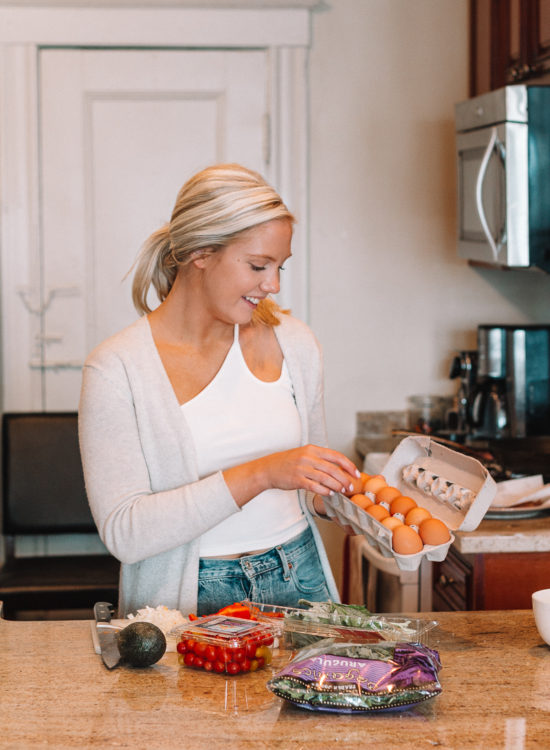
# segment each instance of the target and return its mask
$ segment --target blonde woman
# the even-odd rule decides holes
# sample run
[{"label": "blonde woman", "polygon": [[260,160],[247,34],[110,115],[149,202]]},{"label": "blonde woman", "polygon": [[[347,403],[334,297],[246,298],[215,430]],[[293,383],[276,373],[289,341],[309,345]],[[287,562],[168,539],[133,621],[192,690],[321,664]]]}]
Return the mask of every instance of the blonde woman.
[{"label": "blonde woman", "polygon": [[[326,447],[321,357],[316,339],[306,325],[279,309],[269,296],[278,292],[280,272],[290,256],[294,218],[276,192],[258,174],[232,163],[210,167],[191,178],[180,190],[170,221],[145,242],[134,269],[133,300],[141,318],[100,345],[89,356],[84,366],[79,418],[81,450],[88,497],[101,538],[111,553],[121,561],[119,617],[146,605],[164,605],[189,613],[207,614],[242,598],[295,607],[300,598],[316,600],[339,597],[313,515],[325,515],[323,497],[348,488],[358,472],[350,459]],[[153,285],[161,304],[150,311],[146,296]]]}]

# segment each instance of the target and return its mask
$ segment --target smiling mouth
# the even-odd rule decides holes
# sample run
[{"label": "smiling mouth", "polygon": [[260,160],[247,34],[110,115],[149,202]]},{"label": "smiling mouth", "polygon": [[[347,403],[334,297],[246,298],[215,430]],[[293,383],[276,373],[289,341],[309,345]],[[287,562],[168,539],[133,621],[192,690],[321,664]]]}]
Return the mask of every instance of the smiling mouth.
[{"label": "smiling mouth", "polygon": [[250,304],[255,307],[257,306],[260,300],[260,298],[249,296],[244,296],[244,299]]}]

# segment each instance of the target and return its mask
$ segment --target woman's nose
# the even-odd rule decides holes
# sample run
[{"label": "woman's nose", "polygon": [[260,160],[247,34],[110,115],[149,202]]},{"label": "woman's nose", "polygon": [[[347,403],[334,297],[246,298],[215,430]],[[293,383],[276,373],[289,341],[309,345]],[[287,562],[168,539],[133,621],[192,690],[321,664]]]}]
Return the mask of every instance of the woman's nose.
[{"label": "woman's nose", "polygon": [[261,282],[260,287],[264,292],[274,294],[278,293],[280,289],[280,285],[279,270],[271,274]]}]

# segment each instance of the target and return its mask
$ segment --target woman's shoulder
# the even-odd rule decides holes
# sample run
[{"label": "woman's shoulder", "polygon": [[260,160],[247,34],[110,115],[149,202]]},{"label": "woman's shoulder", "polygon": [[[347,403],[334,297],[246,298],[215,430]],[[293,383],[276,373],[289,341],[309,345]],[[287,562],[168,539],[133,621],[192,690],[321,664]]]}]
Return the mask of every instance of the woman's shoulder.
[{"label": "woman's shoulder", "polygon": [[281,341],[283,340],[289,345],[295,345],[301,347],[320,349],[319,343],[313,331],[304,321],[286,313],[278,312],[279,325],[274,327],[276,334]]},{"label": "woman's shoulder", "polygon": [[99,366],[118,361],[122,362],[126,358],[134,356],[143,349],[143,345],[147,340],[151,332],[145,315],[124,328],[105,339],[92,350],[87,357],[85,362],[85,366]]}]

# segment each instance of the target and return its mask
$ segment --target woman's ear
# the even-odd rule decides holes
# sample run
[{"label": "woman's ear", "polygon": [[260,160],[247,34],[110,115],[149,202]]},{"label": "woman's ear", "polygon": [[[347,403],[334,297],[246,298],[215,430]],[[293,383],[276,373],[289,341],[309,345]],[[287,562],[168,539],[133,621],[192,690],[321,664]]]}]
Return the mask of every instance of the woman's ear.
[{"label": "woman's ear", "polygon": [[206,268],[209,259],[211,255],[208,248],[202,248],[195,250],[192,254],[192,261],[193,265],[197,268],[202,269]]}]

